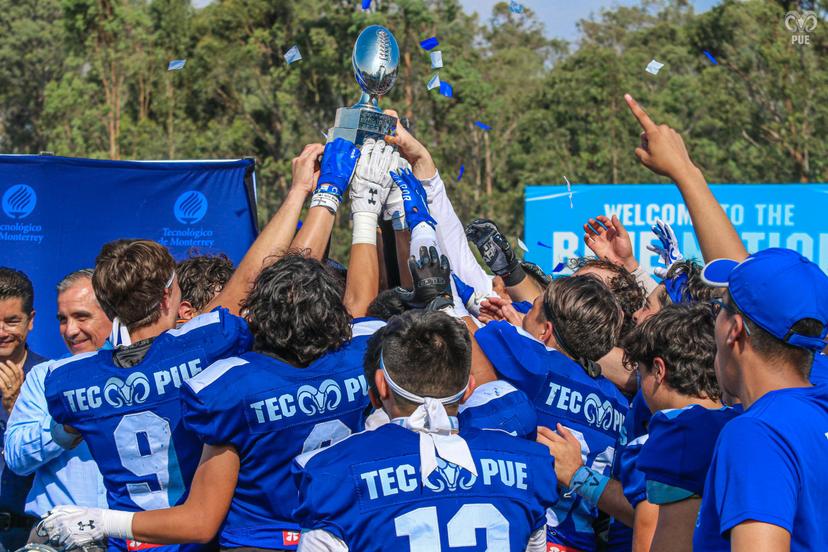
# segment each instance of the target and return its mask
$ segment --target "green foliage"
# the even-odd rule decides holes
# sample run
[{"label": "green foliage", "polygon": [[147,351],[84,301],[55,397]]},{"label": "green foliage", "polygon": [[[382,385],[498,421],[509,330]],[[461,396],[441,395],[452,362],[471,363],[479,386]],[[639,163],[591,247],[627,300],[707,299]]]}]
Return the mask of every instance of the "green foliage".
[{"label": "green foliage", "polygon": [[[321,132],[332,126],[336,108],[354,103],[359,95],[350,66],[351,47],[359,31],[373,22],[390,27],[401,45],[402,61],[397,86],[382,104],[411,119],[414,133],[431,149],[463,221],[482,214],[496,218],[512,235],[520,233],[524,184],[562,182],[563,174],[580,183],[660,181],[636,162],[633,154],[640,130],[627,112],[622,94],[631,92],[657,120],[681,130],[693,156],[712,182],[807,182],[828,180],[828,51],[828,26],[825,0],[802,2],[802,9],[815,9],[821,18],[807,45],[795,45],[783,23],[786,11],[800,7],[796,1],[728,0],[708,12],[697,14],[682,0],[644,0],[640,6],[612,8],[580,23],[582,38],[576,46],[547,38],[532,11],[512,15],[506,2],[499,2],[485,21],[464,12],[458,0],[374,0],[374,12],[361,12],[358,0],[222,0],[197,11],[188,0],[0,0],[0,143],[7,152],[53,151],[61,155],[107,158],[234,158],[253,155],[258,161],[259,214],[263,222],[276,210],[290,183],[290,160],[309,142],[322,140]],[[418,41],[433,34],[440,38],[445,65],[439,76],[454,85],[455,97],[449,100],[424,86],[434,72]],[[349,241],[346,209],[334,239],[333,256],[345,258]],[[304,60],[288,67],[281,55],[295,43],[300,47]],[[643,71],[652,57],[667,64],[657,77]],[[184,71],[166,72],[171,59],[187,59]],[[719,59],[714,67],[702,53],[706,48]],[[488,133],[473,125],[477,119],[493,127]],[[461,163],[466,167],[462,182],[455,181]]]}]

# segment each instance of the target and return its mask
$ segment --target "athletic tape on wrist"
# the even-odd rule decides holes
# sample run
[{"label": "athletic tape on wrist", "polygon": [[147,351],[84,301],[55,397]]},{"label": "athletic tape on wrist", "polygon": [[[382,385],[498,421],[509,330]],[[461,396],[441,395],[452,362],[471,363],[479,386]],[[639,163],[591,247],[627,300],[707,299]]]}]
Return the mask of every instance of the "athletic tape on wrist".
[{"label": "athletic tape on wrist", "polygon": [[378,223],[378,214],[370,212],[357,212],[352,214],[353,220],[353,231],[352,244],[365,244],[376,245],[377,236],[376,231]]},{"label": "athletic tape on wrist", "polygon": [[581,466],[575,473],[572,478],[568,492],[563,496],[570,496],[574,493],[580,496],[591,505],[597,507],[601,495],[604,491],[609,482],[609,477],[585,466]]}]

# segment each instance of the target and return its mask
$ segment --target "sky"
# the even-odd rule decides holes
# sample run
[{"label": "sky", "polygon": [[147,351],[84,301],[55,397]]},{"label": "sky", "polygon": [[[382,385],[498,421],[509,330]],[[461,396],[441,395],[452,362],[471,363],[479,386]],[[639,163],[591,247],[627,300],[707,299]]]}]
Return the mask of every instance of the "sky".
[{"label": "sky", "polygon": [[[598,14],[602,8],[609,8],[619,5],[632,5],[639,4],[638,0],[518,0],[523,5],[533,10],[544,24],[549,38],[562,38],[574,42],[578,37],[578,32],[576,24],[580,19],[588,18],[591,14]],[[491,13],[491,8],[500,0],[461,0],[467,11],[476,11],[484,21]],[[697,11],[704,11],[719,3],[719,0],[690,0]],[[199,8],[210,3],[214,0],[193,0],[193,4]],[[356,5],[358,0],[353,0]]]}]

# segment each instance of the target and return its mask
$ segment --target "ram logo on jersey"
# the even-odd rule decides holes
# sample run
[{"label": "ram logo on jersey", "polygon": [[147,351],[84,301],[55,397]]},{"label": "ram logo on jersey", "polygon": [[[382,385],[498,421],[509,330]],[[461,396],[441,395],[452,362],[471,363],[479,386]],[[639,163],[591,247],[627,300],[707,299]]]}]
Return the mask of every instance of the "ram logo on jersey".
[{"label": "ram logo on jersey", "polygon": [[[500,485],[524,490],[528,488],[527,463],[505,459],[479,458],[478,476],[465,472],[458,466],[438,457],[438,469],[433,472],[425,486],[429,491],[439,493],[469,490],[480,482],[485,486]],[[424,489],[419,486],[419,469],[408,463],[402,463],[395,466],[382,467],[358,473],[358,479],[364,483],[369,501],[405,493],[422,493]],[[366,493],[362,492],[358,493],[361,501]]]},{"label": "ram logo on jersey", "polygon": [[477,479],[475,475],[467,472],[468,477],[461,479],[462,467],[438,457],[437,460],[437,470],[432,473],[425,485],[434,492],[442,492],[446,490],[453,492],[460,488],[464,490],[468,490],[473,486]]},{"label": "ram logo on jersey", "polygon": [[342,393],[337,382],[331,379],[327,379],[322,382],[318,389],[311,385],[302,385],[298,390],[296,396],[299,407],[306,415],[311,416],[318,413],[323,414],[328,410],[335,410],[340,403],[342,398]]},{"label": "ram logo on jersey", "polygon": [[624,426],[625,414],[619,410],[608,400],[603,400],[594,393],[587,393],[585,397],[583,392],[554,382],[549,382],[549,392],[544,404],[572,414],[579,415],[586,420],[587,424],[606,432],[621,433]]},{"label": "ram logo on jersey", "polygon": [[367,395],[368,390],[365,377],[361,375],[357,378],[349,378],[344,380],[342,385],[333,379],[326,379],[318,386],[304,384],[296,390],[272,395],[263,399],[256,398],[257,400],[250,399],[249,407],[255,414],[255,421],[248,415],[248,421],[252,424],[263,424],[293,417],[300,411],[307,416],[313,416],[327,413],[337,409],[342,402],[343,398],[349,403],[360,400]]},{"label": "ram logo on jersey", "polygon": [[113,407],[118,408],[125,405],[131,406],[135,403],[143,403],[148,397],[150,393],[150,383],[147,377],[142,373],[136,372],[129,375],[125,381],[117,377],[110,377],[107,381],[104,387],[104,398]]},{"label": "ram logo on jersey", "polygon": [[141,372],[133,372],[124,380],[115,376],[108,378],[103,387],[103,392],[100,386],[95,385],[62,392],[71,412],[75,413],[93,410],[101,407],[105,404],[114,408],[130,407],[137,404],[142,404],[148,400],[153,390],[159,396],[167,393],[171,383],[177,390],[186,381],[198,374],[202,371],[200,359],[196,358],[176,365],[168,369],[151,373],[152,381],[148,375]]}]

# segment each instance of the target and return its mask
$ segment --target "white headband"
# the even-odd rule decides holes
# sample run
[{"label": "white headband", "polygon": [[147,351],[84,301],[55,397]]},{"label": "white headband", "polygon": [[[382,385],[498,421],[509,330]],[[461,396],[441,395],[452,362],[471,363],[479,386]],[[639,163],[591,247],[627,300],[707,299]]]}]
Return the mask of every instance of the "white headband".
[{"label": "white headband", "polygon": [[404,427],[419,434],[420,462],[421,480],[425,486],[429,477],[437,468],[437,454],[446,461],[466,469],[477,477],[477,471],[467,443],[459,434],[452,433],[453,427],[444,406],[459,401],[465,394],[469,384],[452,396],[439,399],[419,396],[404,389],[392,379],[385,365],[383,352],[380,351],[380,367],[388,387],[402,398],[420,405],[405,421]]}]

